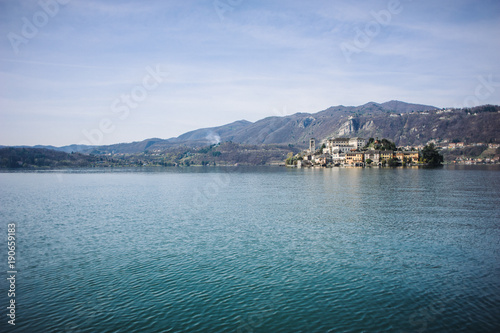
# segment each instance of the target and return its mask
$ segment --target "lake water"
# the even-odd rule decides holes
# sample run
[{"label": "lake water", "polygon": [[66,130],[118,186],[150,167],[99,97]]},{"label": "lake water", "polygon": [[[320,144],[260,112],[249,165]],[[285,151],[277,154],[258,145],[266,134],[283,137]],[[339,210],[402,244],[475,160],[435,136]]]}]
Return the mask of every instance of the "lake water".
[{"label": "lake water", "polygon": [[410,332],[500,332],[500,171],[498,167],[449,167],[439,169],[353,169],[219,168],[170,168],[150,170],[94,170],[0,173],[0,260],[4,278],[0,279],[1,332],[14,331],[7,323],[7,223],[16,224],[16,332]]}]

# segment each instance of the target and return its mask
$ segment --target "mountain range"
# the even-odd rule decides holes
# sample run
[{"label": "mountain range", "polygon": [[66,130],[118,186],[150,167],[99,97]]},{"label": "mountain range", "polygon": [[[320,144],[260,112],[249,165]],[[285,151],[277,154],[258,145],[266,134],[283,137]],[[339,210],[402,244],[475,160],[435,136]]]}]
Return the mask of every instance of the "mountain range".
[{"label": "mountain range", "polygon": [[175,138],[166,139],[152,138],[137,142],[117,144],[97,147],[93,146],[73,145],[61,147],[45,146],[37,146],[33,148],[47,148],[66,152],[133,153],[156,150],[160,151],[184,146],[191,147],[200,147],[222,142],[229,142],[250,145],[288,144],[304,148],[312,136],[319,142],[330,137],[373,137],[386,138],[400,145],[420,145],[432,140],[440,141],[491,142],[500,142],[500,106],[485,105],[469,109],[440,109],[433,106],[407,103],[399,101],[390,101],[381,104],[372,102],[359,106],[337,106],[315,113],[301,113],[280,117],[268,117],[255,122],[242,120],[221,126],[190,131]]}]

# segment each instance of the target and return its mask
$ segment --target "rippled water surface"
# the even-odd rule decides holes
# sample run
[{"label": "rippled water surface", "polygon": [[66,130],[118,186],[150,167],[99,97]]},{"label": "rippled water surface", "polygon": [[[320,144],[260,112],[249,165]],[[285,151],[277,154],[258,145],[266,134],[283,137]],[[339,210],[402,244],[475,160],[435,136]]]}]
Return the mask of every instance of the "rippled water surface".
[{"label": "rippled water surface", "polygon": [[[362,169],[204,168],[104,171],[67,171],[28,173],[0,173],[1,267],[5,278],[7,269],[6,225],[15,222],[17,231],[16,332],[429,332],[500,332],[500,172],[498,168],[446,167],[438,170],[412,169]],[[1,332],[8,331],[6,311],[8,285],[4,277],[0,280]]]}]

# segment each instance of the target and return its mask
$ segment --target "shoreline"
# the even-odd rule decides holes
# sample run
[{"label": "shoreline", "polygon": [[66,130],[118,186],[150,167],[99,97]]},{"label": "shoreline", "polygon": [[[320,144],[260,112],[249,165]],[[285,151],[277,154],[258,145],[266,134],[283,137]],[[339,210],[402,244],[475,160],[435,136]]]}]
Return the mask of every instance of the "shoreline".
[{"label": "shoreline", "polygon": [[469,164],[443,163],[443,165],[436,167],[431,167],[423,165],[401,166],[392,167],[386,166],[368,166],[364,167],[356,166],[338,166],[326,167],[320,166],[302,167],[279,165],[241,165],[191,166],[134,166],[102,167],[77,167],[55,168],[0,168],[0,173],[21,173],[68,172],[88,171],[89,172],[122,172],[131,171],[135,172],[172,171],[176,170],[183,171],[213,171],[219,169],[249,169],[253,168],[274,170],[283,169],[290,170],[294,169],[299,170],[317,170],[340,169],[424,169],[428,170],[433,169],[437,170],[442,169],[465,168],[475,168],[479,169],[488,168],[498,169],[500,172],[500,163],[492,164]]}]

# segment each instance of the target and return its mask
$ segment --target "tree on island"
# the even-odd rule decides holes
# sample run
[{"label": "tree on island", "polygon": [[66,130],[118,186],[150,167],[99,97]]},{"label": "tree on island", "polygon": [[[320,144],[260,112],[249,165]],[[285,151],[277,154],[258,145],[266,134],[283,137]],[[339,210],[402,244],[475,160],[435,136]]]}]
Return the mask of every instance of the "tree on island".
[{"label": "tree on island", "polygon": [[369,139],[365,145],[364,148],[367,149],[374,143],[375,139],[372,137],[370,138]]},{"label": "tree on island", "polygon": [[294,156],[292,152],[289,152],[287,156],[287,160],[286,158],[285,163],[287,165],[296,165],[298,160],[302,160],[302,157],[300,157]]},{"label": "tree on island", "polygon": [[430,143],[430,144],[426,145],[421,152],[421,155],[420,160],[428,166],[433,167],[439,166],[443,163],[444,159],[442,155],[438,152],[434,144]]},{"label": "tree on island", "polygon": [[373,142],[373,148],[376,150],[390,151],[394,151],[397,150],[396,144],[393,142],[384,138],[384,139],[377,143]]},{"label": "tree on island", "polygon": [[389,158],[387,162],[388,166],[391,167],[395,167],[399,166],[399,162],[398,160],[393,158]]},{"label": "tree on island", "polygon": [[382,144],[381,150],[384,150],[395,151],[397,148],[395,143],[388,140],[384,138],[381,142]]}]

